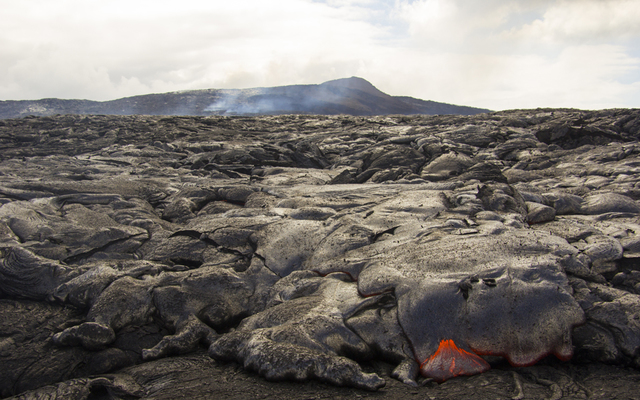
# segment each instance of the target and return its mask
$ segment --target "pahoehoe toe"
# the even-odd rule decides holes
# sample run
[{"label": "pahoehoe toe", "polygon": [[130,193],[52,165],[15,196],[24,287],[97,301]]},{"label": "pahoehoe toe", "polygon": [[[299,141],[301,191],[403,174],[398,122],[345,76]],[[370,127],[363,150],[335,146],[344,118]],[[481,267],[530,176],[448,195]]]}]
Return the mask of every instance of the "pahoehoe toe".
[{"label": "pahoehoe toe", "polygon": [[101,349],[115,341],[116,337],[115,333],[111,328],[95,322],[86,322],[80,325],[65,329],[64,331],[57,333],[52,337],[53,342],[58,345],[65,346],[77,346],[79,345],[89,350]]},{"label": "pahoehoe toe", "polygon": [[153,360],[167,355],[174,354],[187,353],[196,349],[200,343],[210,346],[215,340],[218,335],[214,330],[196,319],[193,320],[181,327],[179,332],[174,335],[167,335],[156,345],[150,349],[142,349],[142,356],[143,360]]}]

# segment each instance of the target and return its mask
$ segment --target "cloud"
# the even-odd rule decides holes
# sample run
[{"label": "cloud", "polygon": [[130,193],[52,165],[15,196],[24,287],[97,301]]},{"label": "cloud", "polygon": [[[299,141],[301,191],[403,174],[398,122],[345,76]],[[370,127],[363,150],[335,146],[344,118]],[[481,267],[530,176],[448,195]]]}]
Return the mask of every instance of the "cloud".
[{"label": "cloud", "polygon": [[313,83],[350,76],[362,76],[387,93],[495,109],[552,106],[595,108],[614,106],[639,106],[640,57],[640,3],[636,0],[538,0],[522,1],[500,0],[395,0],[282,0],[276,3],[259,0],[183,0],[179,2],[160,0],[58,0],[0,1],[0,99],[26,99],[50,97],[104,100],[146,93],[205,88],[241,88]]},{"label": "cloud", "polygon": [[638,39],[640,35],[638,7],[640,3],[621,0],[540,1],[520,2],[489,0],[485,2],[473,2],[461,0],[405,0],[396,2],[397,16],[405,21],[410,38],[407,52],[413,60],[409,64],[422,65],[423,83],[412,86],[410,82],[395,82],[395,88],[404,87],[407,94],[418,96],[417,87],[427,88],[432,99],[495,109],[541,107],[569,107],[594,108],[638,106],[638,87],[640,83],[640,60],[631,54],[638,48],[631,38]]},{"label": "cloud", "polygon": [[501,32],[514,26],[519,27],[525,22],[532,21],[544,8],[545,3],[550,2],[538,0],[522,2],[499,0],[486,0],[481,2],[465,0],[397,0],[395,10],[396,17],[406,22],[407,30],[414,44],[426,49],[454,52],[489,52],[502,51],[504,43],[499,43]]},{"label": "cloud", "polygon": [[540,55],[502,56],[495,61],[498,66],[492,75],[488,77],[492,91],[484,91],[493,97],[481,96],[475,101],[494,104],[496,109],[547,107],[570,107],[592,109],[619,107],[624,107],[633,102],[633,96],[637,91],[638,86],[621,83],[616,77],[623,76],[632,71],[637,71],[640,64],[640,59],[629,57],[621,46],[603,45],[582,45],[568,47],[553,57]]},{"label": "cloud", "polygon": [[552,5],[547,9],[542,18],[536,20],[529,24],[524,25],[521,29],[513,31],[515,35],[524,38],[560,44],[572,43],[620,41],[630,39],[640,35],[640,3],[635,0],[563,0]]},{"label": "cloud", "polygon": [[[6,25],[12,34],[3,34],[2,39],[7,45],[0,53],[0,64],[5,72],[0,79],[0,95],[4,98],[28,98],[37,93],[59,97],[85,97],[103,99],[143,92],[225,86],[281,85],[301,82],[316,83],[316,76],[301,76],[301,71],[314,70],[313,64],[332,64],[335,74],[320,73],[325,77],[337,78],[346,65],[353,65],[360,57],[367,57],[378,30],[327,5],[308,1],[282,0],[275,8],[272,3],[261,1],[203,2],[188,0],[176,2],[119,1],[103,2],[79,0],[68,0],[63,7],[54,8],[49,1],[14,4],[2,18],[4,22],[13,18],[20,23]],[[38,12],[32,11],[33,3],[44,8]],[[20,87],[22,94],[10,89]]]}]

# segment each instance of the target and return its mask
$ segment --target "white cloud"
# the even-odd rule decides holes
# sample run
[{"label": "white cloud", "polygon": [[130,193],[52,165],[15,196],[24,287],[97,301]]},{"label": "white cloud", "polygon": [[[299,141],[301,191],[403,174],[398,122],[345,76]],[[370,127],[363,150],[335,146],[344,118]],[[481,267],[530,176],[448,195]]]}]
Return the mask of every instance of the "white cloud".
[{"label": "white cloud", "polygon": [[593,41],[604,42],[612,40],[628,39],[640,35],[640,2],[632,0],[562,0],[548,8],[541,19],[538,19],[514,32],[518,36],[525,38],[557,43]]},{"label": "white cloud", "polygon": [[593,109],[615,107],[625,107],[632,99],[633,94],[637,92],[637,87],[621,84],[615,77],[624,75],[631,71],[638,70],[640,60],[629,57],[620,47],[607,45],[584,45],[568,47],[556,57],[546,57],[538,55],[514,56],[500,57],[496,62],[499,66],[489,78],[494,91],[485,91],[492,94],[493,98],[481,96],[476,102],[495,104],[494,108],[499,109],[520,107],[529,108],[544,106],[549,107],[572,107]]},{"label": "white cloud", "polygon": [[[392,94],[400,94],[438,101],[489,108],[494,110],[520,108],[553,107],[570,107],[590,109],[637,106],[639,82],[635,84],[624,84],[615,78],[638,70],[640,60],[628,56],[619,47],[602,45],[598,46],[582,46],[568,48],[555,57],[536,54],[490,55],[443,54],[427,56],[419,52],[413,52],[410,63],[396,63],[389,85],[385,76],[379,76],[379,88],[393,90]],[[421,65],[421,70],[415,70],[410,64]]]},{"label": "white cloud", "polygon": [[396,16],[406,22],[408,30],[414,45],[419,45],[423,49],[453,52],[460,51],[467,52],[491,52],[502,51],[503,43],[499,43],[501,32],[514,25],[519,26],[533,16],[538,14],[548,0],[543,1],[539,0],[522,2],[499,0],[485,0],[481,2],[469,0],[396,0]]},{"label": "white cloud", "polygon": [[525,2],[506,0],[395,0],[281,0],[277,3],[260,0],[183,0],[179,2],[159,0],[0,0],[0,99],[24,99],[50,97],[104,100],[144,93],[203,88],[239,88],[321,82],[354,75],[363,77],[387,93],[495,109],[552,106],[595,108],[615,106],[640,106],[640,45],[640,3],[636,0],[532,0]]},{"label": "white cloud", "polygon": [[[423,89],[428,87],[428,95],[431,99],[497,109],[538,107],[543,106],[593,108],[638,106],[638,87],[640,83],[640,59],[632,56],[628,38],[640,38],[640,25],[633,22],[640,20],[639,3],[622,0],[538,1],[522,2],[500,1],[474,2],[462,0],[404,0],[397,2],[398,15],[407,22],[411,37],[410,46],[414,65],[423,65]],[[404,87],[407,93],[420,97],[420,93],[416,93],[420,85],[396,82],[396,87]]]},{"label": "white cloud", "polygon": [[[137,91],[175,90],[233,84],[242,86],[297,83],[294,79],[315,83],[315,76],[300,77],[299,68],[308,69],[313,60],[322,60],[321,64],[335,63],[336,73],[372,52],[372,45],[379,30],[365,23],[342,16],[338,9],[309,1],[281,0],[277,6],[265,1],[206,2],[189,1],[175,2],[120,1],[104,2],[75,0],[64,2],[66,7],[54,8],[51,1],[14,3],[3,19],[21,22],[6,25],[12,33],[1,38],[8,44],[0,53],[5,73],[0,79],[0,95],[4,98],[28,98],[39,92],[46,96],[108,98],[133,94]],[[44,6],[31,14],[32,3]],[[86,80],[97,83],[87,85],[82,76],[92,76]],[[23,93],[15,93],[16,82]]]}]

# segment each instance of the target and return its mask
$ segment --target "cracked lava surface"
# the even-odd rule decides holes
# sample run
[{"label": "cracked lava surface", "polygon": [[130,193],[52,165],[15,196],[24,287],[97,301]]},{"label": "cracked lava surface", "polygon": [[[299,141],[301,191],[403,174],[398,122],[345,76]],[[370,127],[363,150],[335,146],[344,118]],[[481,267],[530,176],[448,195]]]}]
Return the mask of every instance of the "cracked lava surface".
[{"label": "cracked lava surface", "polygon": [[[3,326],[0,354],[12,368],[0,377],[2,397],[31,392],[33,397],[75,389],[81,399],[100,389],[142,398],[150,390],[125,371],[160,359],[206,351],[214,361],[235,363],[270,380],[314,380],[375,391],[386,385],[385,377],[362,368],[363,363],[382,361],[394,366],[389,375],[410,386],[480,374],[505,361],[514,367],[530,367],[546,357],[639,366],[640,333],[637,261],[640,251],[639,115],[605,112],[582,115],[583,131],[573,132],[577,116],[568,111],[536,114],[532,112],[497,113],[470,117],[215,117],[51,117],[0,121],[4,152],[0,160],[0,303],[6,316],[19,309],[32,310],[16,320],[18,331]],[[599,165],[586,175],[585,165]]]}]

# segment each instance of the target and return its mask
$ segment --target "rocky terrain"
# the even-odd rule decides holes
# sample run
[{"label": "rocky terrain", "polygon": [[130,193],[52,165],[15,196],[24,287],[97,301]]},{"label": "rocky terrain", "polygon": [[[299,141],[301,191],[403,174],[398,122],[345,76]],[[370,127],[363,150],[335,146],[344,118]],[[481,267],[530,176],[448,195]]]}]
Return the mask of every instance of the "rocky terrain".
[{"label": "rocky terrain", "polygon": [[0,120],[0,397],[31,399],[84,399],[267,398],[271,399],[348,398],[599,399],[638,398],[640,378],[640,109],[591,111],[539,109],[507,111],[466,116],[193,116],[95,116],[71,115]]},{"label": "rocky terrain", "polygon": [[391,96],[380,91],[363,78],[352,77],[330,81],[317,85],[293,85],[277,87],[242,89],[207,89],[143,95],[108,101],[103,101],[52,99],[9,101],[0,101],[0,118],[17,118],[27,116],[48,116],[57,114],[148,115],[246,115],[311,114],[334,115],[342,114],[364,116],[395,114],[424,114],[428,115],[448,114],[471,115],[490,111],[485,109],[455,105],[401,96]]}]

